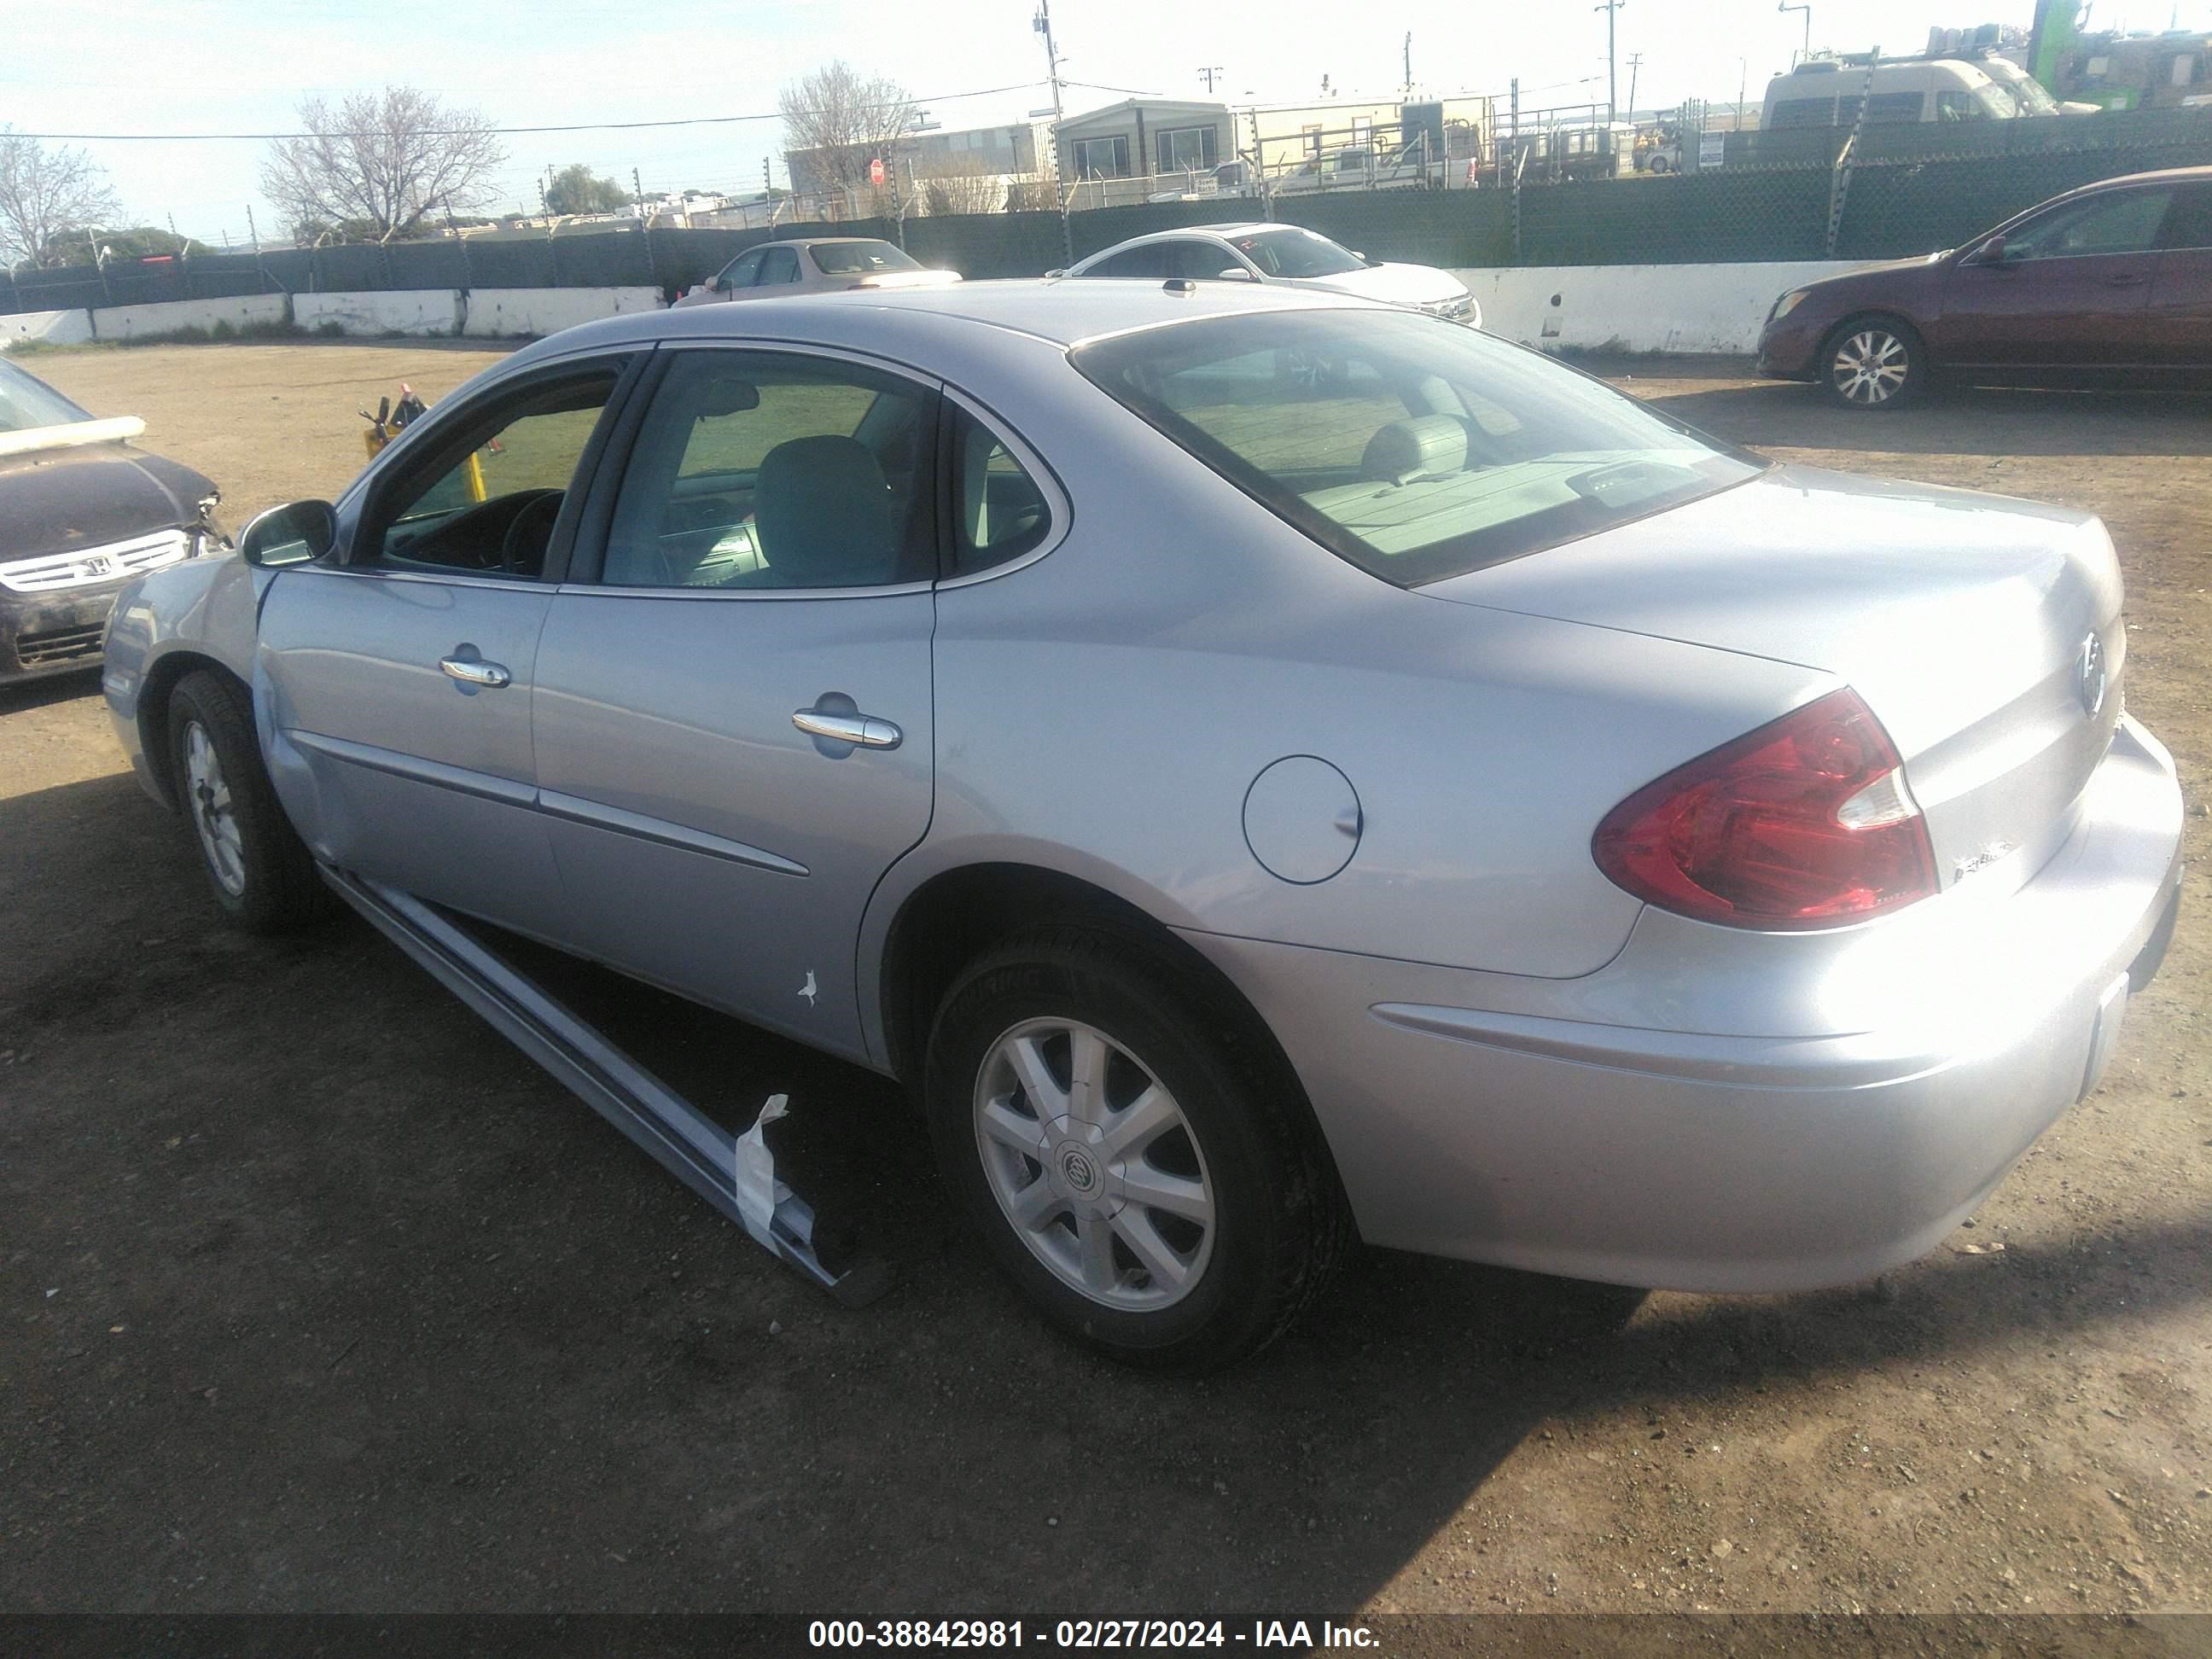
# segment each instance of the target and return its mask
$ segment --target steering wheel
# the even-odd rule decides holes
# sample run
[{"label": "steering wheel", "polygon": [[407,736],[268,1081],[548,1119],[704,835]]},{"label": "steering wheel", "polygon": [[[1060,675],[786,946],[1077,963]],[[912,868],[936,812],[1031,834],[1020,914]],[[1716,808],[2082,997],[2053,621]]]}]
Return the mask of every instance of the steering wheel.
[{"label": "steering wheel", "polygon": [[500,568],[506,574],[533,578],[542,573],[544,560],[566,492],[550,489],[537,492],[516,512],[503,537],[500,550]]}]

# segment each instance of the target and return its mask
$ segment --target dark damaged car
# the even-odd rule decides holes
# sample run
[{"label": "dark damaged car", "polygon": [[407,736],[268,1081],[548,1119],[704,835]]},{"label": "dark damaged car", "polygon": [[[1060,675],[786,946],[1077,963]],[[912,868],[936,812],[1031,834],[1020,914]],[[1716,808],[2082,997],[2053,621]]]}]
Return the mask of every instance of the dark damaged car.
[{"label": "dark damaged car", "polygon": [[0,684],[98,665],[113,600],[125,586],[141,574],[229,544],[215,517],[217,488],[198,471],[131,446],[144,428],[137,418],[97,419],[19,367],[0,360]]}]

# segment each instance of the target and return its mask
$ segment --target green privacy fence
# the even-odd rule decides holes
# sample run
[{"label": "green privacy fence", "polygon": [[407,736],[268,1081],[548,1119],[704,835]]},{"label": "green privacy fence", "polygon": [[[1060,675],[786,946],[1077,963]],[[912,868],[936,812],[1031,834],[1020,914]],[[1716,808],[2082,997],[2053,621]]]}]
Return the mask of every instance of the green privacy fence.
[{"label": "green privacy fence", "polygon": [[390,289],[650,286],[672,295],[710,276],[738,252],[775,235],[836,234],[901,238],[918,259],[980,279],[1034,276],[1133,235],[1238,216],[1303,224],[1376,258],[1455,267],[1694,263],[1900,257],[1952,245],[2053,194],[2100,179],[2166,167],[2212,165],[2212,108],[2107,112],[2093,117],[1867,129],[1839,159],[1844,134],[1733,134],[1727,164],[1704,173],[1506,187],[1359,191],[1277,197],[1271,205],[1240,199],[1148,204],[1072,213],[1030,212],[785,226],[776,230],[621,228],[582,234],[287,250],[0,275],[0,313],[264,294]]}]

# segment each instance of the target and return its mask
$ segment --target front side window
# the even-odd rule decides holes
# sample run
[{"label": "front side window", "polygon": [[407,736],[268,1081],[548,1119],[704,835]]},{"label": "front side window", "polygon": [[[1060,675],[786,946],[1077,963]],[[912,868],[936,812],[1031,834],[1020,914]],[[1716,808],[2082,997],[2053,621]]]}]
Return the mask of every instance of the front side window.
[{"label": "front side window", "polygon": [[741,255],[726,266],[715,281],[714,287],[720,291],[729,291],[753,286],[757,282],[765,250],[756,249]]},{"label": "front side window", "polygon": [[1518,348],[1450,323],[1410,315],[1346,311],[1224,316],[1116,337],[1078,349],[1071,361],[1088,379],[1283,519],[1358,567],[1398,586],[1417,586],[1540,550],[1713,493],[1759,475],[1762,465],[1677,425],[1631,398]]},{"label": "front side window", "polygon": [[2079,202],[2054,210],[2007,234],[2002,258],[2007,264],[2051,258],[2140,252],[2154,248],[2173,192],[2168,190],[2134,190]]},{"label": "front side window", "polygon": [[1127,278],[1160,277],[1166,274],[1167,256],[1164,246],[1160,244],[1145,244],[1115,254],[1087,268],[1082,274],[1087,276]]},{"label": "front side window", "polygon": [[1042,545],[1051,528],[1050,511],[1042,490],[1000,437],[964,410],[954,406],[951,420],[954,540],[950,574],[969,575],[1019,557]]},{"label": "front side window", "polygon": [[796,251],[789,246],[776,246],[764,250],[759,280],[760,287],[798,282],[800,275]]},{"label": "front side window", "polygon": [[835,276],[863,276],[885,271],[921,270],[921,264],[892,244],[879,240],[813,244],[807,251],[810,260],[822,274]]},{"label": "front side window", "polygon": [[523,391],[471,417],[378,493],[362,534],[356,538],[352,562],[395,569],[501,575],[534,580],[540,577],[553,529],[577,468],[617,381],[619,363]]},{"label": "front side window", "polygon": [[1262,273],[1270,277],[1293,279],[1327,277],[1363,270],[1363,262],[1328,239],[1300,228],[1286,227],[1230,236],[1227,240]]},{"label": "front side window", "polygon": [[1940,123],[1952,123],[1987,118],[1987,110],[1971,91],[1960,89],[1943,89],[1937,92],[1936,120]]},{"label": "front side window", "polygon": [[735,589],[866,587],[931,579],[935,574],[933,469],[935,392],[896,377],[836,361],[793,355],[732,351],[676,353],[633,446],[609,532],[601,580],[608,586]]}]

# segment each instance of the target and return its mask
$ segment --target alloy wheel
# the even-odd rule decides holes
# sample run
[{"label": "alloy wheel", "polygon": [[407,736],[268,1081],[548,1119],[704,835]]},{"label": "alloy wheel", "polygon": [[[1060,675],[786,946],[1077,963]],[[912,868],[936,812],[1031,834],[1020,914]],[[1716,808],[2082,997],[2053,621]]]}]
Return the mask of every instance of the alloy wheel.
[{"label": "alloy wheel", "polygon": [[1028,1020],[1008,1030],[990,1046],[977,1073],[973,1106],[975,1138],[988,1183],[1004,1215],[1032,1254],[1061,1282],[1093,1301],[1120,1312],[1152,1312],[1176,1304],[1197,1286],[1211,1257],[1217,1223],[1215,1193],[1195,1135],[1172,1093],[1142,1060],[1101,1030],[1080,1022],[1058,1018]]},{"label": "alloy wheel", "polygon": [[243,894],[246,882],[241,834],[233,808],[231,793],[212,740],[199,720],[187,723],[185,736],[187,791],[192,820],[210,870],[223,890],[235,898]]},{"label": "alloy wheel", "polygon": [[1837,392],[1846,402],[1872,407],[1890,402],[1905,386],[1912,367],[1909,349],[1900,338],[1888,330],[1873,326],[1853,332],[1838,344],[1831,362],[1830,375]]}]

